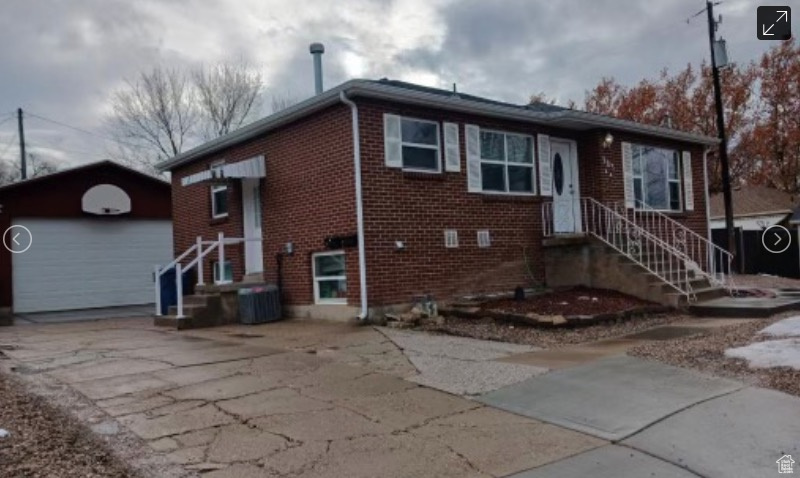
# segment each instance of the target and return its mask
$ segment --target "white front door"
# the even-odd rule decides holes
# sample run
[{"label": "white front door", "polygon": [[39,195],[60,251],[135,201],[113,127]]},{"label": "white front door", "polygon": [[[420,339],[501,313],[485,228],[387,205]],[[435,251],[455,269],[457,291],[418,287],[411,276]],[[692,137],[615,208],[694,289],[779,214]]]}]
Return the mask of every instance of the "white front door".
[{"label": "white front door", "polygon": [[244,178],[242,182],[243,228],[245,243],[245,274],[253,274],[263,272],[263,257],[262,236],[261,205],[260,182],[258,178]]},{"label": "white front door", "polygon": [[553,232],[564,234],[581,232],[581,210],[579,186],[577,154],[575,143],[571,141],[551,138],[551,167],[553,182]]}]

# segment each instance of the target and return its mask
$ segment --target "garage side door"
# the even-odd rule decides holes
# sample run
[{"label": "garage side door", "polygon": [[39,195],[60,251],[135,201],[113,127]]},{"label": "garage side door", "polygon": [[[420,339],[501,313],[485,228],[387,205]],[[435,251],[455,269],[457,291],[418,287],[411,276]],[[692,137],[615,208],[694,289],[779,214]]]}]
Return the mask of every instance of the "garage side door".
[{"label": "garage side door", "polygon": [[107,219],[54,220],[34,219],[20,219],[13,222],[29,229],[33,238],[31,248],[24,253],[13,255],[13,308],[16,313],[75,309],[153,303],[154,299],[152,272],[155,264],[166,264],[172,260],[172,224],[168,221],[150,221]]}]

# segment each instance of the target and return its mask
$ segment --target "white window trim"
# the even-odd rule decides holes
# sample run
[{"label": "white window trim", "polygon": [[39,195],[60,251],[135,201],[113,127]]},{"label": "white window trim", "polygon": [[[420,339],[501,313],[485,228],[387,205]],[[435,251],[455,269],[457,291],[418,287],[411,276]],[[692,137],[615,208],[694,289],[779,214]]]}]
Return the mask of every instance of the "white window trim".
[{"label": "white window trim", "polygon": [[458,231],[454,229],[446,229],[444,232],[445,248],[459,248]]},{"label": "white window trim", "polygon": [[[437,170],[426,169],[422,168],[408,168],[402,165],[402,170],[408,172],[430,174],[442,174],[442,156],[441,151],[442,147],[441,130],[440,122],[405,116],[400,116],[400,144],[401,164],[403,161],[403,147],[407,146],[424,149],[431,149],[437,151]],[[403,120],[432,124],[436,126],[436,132],[437,146],[426,144],[407,142],[402,140],[402,124]]]},{"label": "white window trim", "polygon": [[[481,128],[479,132],[479,160],[481,164],[485,163],[490,164],[501,165],[505,167],[505,172],[504,176],[505,182],[505,191],[499,191],[483,189],[483,184],[481,184],[481,192],[485,194],[511,196],[535,196],[536,187],[535,182],[536,178],[535,143],[533,136],[521,133]],[[507,137],[510,135],[528,138],[531,140],[531,163],[508,163],[508,156]],[[489,159],[485,159],[482,155],[482,144],[480,137],[484,132],[503,135],[504,145],[505,160],[501,161]],[[531,192],[510,191],[508,169],[508,165],[522,167],[526,167],[531,170],[532,188]]]},{"label": "white window trim", "polygon": [[479,248],[487,248],[491,247],[491,236],[489,230],[477,230],[477,243]]},{"label": "white window trim", "polygon": [[338,280],[342,280],[347,281],[347,275],[337,276],[324,276],[317,279],[316,260],[317,257],[342,255],[343,257],[346,253],[342,250],[335,250],[337,251],[321,252],[312,254],[312,275],[315,304],[324,305],[347,305],[347,298],[320,298],[319,291],[319,281]]},{"label": "white window trim", "polygon": [[213,261],[211,265],[212,267],[212,277],[214,284],[228,284],[233,282],[233,266],[231,261],[225,260],[223,264],[223,273],[224,275],[225,264],[230,264],[231,268],[231,276],[230,280],[223,278],[219,277],[219,261]]},{"label": "white window trim", "polygon": [[[211,206],[211,211],[212,219],[216,219],[228,217],[229,213],[227,211],[223,213],[216,213],[215,193],[222,191],[225,191],[227,195],[228,184],[220,185],[216,184],[212,184],[210,188]],[[219,161],[211,164],[209,169],[214,170],[219,168],[226,163],[223,161]],[[229,203],[227,207],[230,207]]]},{"label": "white window trim", "polygon": [[[648,205],[644,200],[646,197],[646,183],[644,179],[644,164],[640,163],[640,174],[637,175],[633,166],[631,169],[631,177],[633,182],[634,194],[634,209],[642,211],[654,211],[664,213],[681,213],[685,211],[685,207],[683,195],[683,184],[682,169],[683,161],[681,151],[667,148],[639,143],[631,143],[632,161],[634,156],[633,152],[637,148],[649,148],[665,150],[677,154],[678,162],[676,165],[677,178],[673,179],[669,177],[669,164],[665,165],[667,188],[667,202],[671,203],[670,183],[678,183],[678,197],[679,209],[663,208],[655,208]],[[635,180],[640,179],[642,186],[642,201],[647,207],[642,207],[636,199],[635,192]]]}]

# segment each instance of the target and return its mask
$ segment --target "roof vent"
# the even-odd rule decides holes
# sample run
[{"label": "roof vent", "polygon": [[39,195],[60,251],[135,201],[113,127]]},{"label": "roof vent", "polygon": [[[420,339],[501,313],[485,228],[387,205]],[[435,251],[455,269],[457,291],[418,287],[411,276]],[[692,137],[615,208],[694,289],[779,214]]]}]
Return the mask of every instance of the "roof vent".
[{"label": "roof vent", "polygon": [[325,51],[323,43],[312,43],[309,48],[309,50],[313,57],[314,67],[315,94],[320,95],[323,91],[322,62],[322,55]]}]

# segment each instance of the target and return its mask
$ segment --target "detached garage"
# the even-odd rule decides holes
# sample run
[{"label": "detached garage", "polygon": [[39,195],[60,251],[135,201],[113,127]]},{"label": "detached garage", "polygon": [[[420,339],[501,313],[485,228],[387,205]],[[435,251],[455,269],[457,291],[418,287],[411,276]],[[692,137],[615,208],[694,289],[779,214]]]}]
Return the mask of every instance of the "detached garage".
[{"label": "detached garage", "polygon": [[0,230],[3,234],[3,246],[0,250],[0,314],[42,312],[153,303],[154,298],[152,277],[153,265],[171,262],[172,254],[171,194],[168,183],[109,161],[104,161],[0,187]]}]

